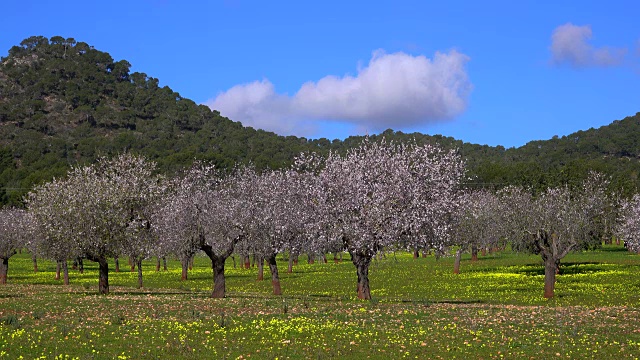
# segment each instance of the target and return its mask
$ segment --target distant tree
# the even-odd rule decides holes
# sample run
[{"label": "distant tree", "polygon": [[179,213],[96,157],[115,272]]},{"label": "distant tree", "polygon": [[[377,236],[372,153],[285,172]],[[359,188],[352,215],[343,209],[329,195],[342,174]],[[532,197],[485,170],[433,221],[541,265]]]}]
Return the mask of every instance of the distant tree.
[{"label": "distant tree", "polygon": [[24,210],[12,208],[4,208],[0,210],[0,284],[7,284],[8,262],[9,258],[16,254],[18,249],[24,247],[27,242],[31,240],[34,234],[34,222],[32,216]]},{"label": "distant tree", "polygon": [[159,240],[156,249],[156,255],[165,256],[169,254],[175,254],[182,263],[182,280],[187,280],[188,274],[188,263],[204,244],[204,228],[202,224],[201,208],[196,200],[201,198],[208,192],[214,189],[219,181],[218,174],[213,165],[196,162],[190,168],[174,178],[169,183],[169,194],[156,209],[152,218],[152,228]]},{"label": "distant tree", "polygon": [[601,245],[601,237],[594,234],[602,233],[596,220],[602,214],[607,202],[605,190],[608,180],[600,175],[594,174],[584,182],[581,187],[571,189],[567,186],[548,189],[535,198],[522,189],[513,187],[505,189],[499,194],[506,209],[504,220],[508,231],[508,236],[515,250],[526,251],[541,255],[545,268],[544,298],[554,297],[555,282],[561,259],[565,257],[569,252],[597,247]]},{"label": "distant tree", "polygon": [[459,273],[460,259],[461,253],[467,251],[471,252],[472,256],[472,260],[477,260],[478,250],[482,248],[485,249],[499,246],[499,242],[502,237],[500,217],[501,217],[502,207],[496,195],[487,190],[483,189],[465,193],[461,198],[461,205],[456,213],[451,242],[459,247],[456,256],[454,269],[454,273]]},{"label": "distant tree", "polygon": [[622,240],[623,240],[626,247],[629,251],[640,253],[640,194],[636,194],[630,199],[622,202],[622,208],[620,212],[620,218],[615,230],[616,235]]}]

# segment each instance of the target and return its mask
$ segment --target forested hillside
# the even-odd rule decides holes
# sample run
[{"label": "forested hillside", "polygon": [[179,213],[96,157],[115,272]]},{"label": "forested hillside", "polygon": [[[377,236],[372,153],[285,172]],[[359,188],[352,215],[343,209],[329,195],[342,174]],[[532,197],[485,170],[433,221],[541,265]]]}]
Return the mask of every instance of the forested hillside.
[{"label": "forested hillside", "polygon": [[[139,72],[130,73],[130,64],[125,60],[114,60],[108,53],[100,51],[85,43],[57,36],[50,39],[35,35],[10,49],[7,56],[0,59],[0,204],[19,204],[24,194],[34,185],[65,174],[71,165],[89,163],[99,156],[109,156],[126,151],[143,154],[158,163],[160,171],[171,173],[189,164],[195,159],[206,159],[225,169],[238,162],[252,162],[259,168],[275,168],[287,165],[295,155],[303,151],[341,151],[361,142],[364,137],[356,136],[342,140],[314,139],[279,136],[273,133],[246,127],[181,96],[166,86],[160,88],[159,80]],[[523,184],[538,189],[564,182],[576,183],[584,178],[590,168],[613,175],[615,186],[624,188],[626,192],[636,191],[640,169],[640,113],[601,128],[582,131],[560,138],[531,142],[522,147],[509,149],[464,143],[450,137],[409,134],[388,130],[373,139],[384,137],[396,141],[438,142],[445,147],[458,147],[468,163],[469,186],[498,187],[508,184]]]}]

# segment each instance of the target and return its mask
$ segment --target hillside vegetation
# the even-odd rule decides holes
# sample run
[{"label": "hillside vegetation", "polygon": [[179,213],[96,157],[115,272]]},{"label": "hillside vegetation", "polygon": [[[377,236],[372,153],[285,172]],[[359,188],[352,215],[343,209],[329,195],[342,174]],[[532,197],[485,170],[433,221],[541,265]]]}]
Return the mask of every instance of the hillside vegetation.
[{"label": "hillside vegetation", "polygon": [[[115,60],[107,53],[71,38],[34,36],[11,48],[7,56],[0,59],[0,204],[20,204],[24,194],[36,184],[64,175],[71,165],[91,163],[99,156],[110,156],[127,151],[141,154],[158,163],[160,172],[172,173],[199,159],[211,161],[221,168],[229,168],[238,163],[253,162],[258,169],[287,166],[295,155],[303,151],[343,151],[361,142],[364,137],[356,136],[343,140],[311,139],[276,134],[243,126],[204,106],[182,97],[167,86],[161,87],[157,79],[140,72],[130,72],[130,64],[125,60]],[[533,141],[519,148],[509,148],[471,144],[440,135],[409,134],[388,130],[371,138],[377,139],[382,137],[396,141],[415,141],[419,143],[438,143],[445,147],[457,147],[467,160],[469,181],[467,185],[478,187],[499,187],[509,184],[519,184],[541,189],[561,183],[579,183],[591,169],[612,174],[615,188],[622,188],[628,194],[636,191],[640,169],[640,113],[609,125],[543,141]]]}]

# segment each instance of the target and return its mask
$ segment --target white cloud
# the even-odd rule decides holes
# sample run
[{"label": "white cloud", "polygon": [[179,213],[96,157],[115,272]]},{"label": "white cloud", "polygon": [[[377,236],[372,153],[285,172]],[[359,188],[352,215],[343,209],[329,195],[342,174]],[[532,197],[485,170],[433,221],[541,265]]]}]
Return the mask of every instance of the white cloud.
[{"label": "white cloud", "polygon": [[568,64],[577,68],[583,67],[612,66],[618,65],[622,62],[626,52],[625,48],[595,47],[589,43],[592,37],[592,31],[590,25],[578,26],[568,23],[557,27],[553,32],[551,48],[552,60],[553,64]]},{"label": "white cloud", "polygon": [[431,59],[421,56],[412,56],[402,52],[389,54],[378,49],[366,67],[359,69],[356,76],[327,76],[316,82],[307,82],[292,96],[277,94],[271,81],[265,80],[235,86],[206,103],[223,115],[247,125],[283,134],[312,135],[317,121],[333,120],[350,123],[356,127],[374,131],[382,130],[390,127],[396,129],[408,126],[422,125],[454,118],[467,108],[467,98],[472,88],[466,72],[465,65],[469,58],[465,55],[456,51],[438,53]]}]

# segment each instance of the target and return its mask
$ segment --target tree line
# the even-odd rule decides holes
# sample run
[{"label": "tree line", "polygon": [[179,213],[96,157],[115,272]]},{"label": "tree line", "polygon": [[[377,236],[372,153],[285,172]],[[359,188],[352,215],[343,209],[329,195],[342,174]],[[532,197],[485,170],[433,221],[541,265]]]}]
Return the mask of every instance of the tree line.
[{"label": "tree line", "polygon": [[609,190],[611,178],[594,172],[582,183],[548,188],[542,192],[520,186],[508,186],[498,190],[468,188],[464,162],[458,152],[427,144],[366,141],[344,153],[301,153],[288,168],[259,170],[249,164],[222,171],[212,163],[200,162],[172,177],[157,174],[156,163],[127,152],[113,158],[103,158],[91,165],[73,167],[66,176],[36,187],[25,196],[26,211],[8,207],[0,211],[0,282],[6,282],[9,258],[24,246],[36,254],[58,261],[68,282],[68,261],[86,259],[99,264],[99,293],[109,293],[109,258],[129,257],[137,267],[140,287],[142,283],[141,261],[151,257],[176,256],[183,262],[183,278],[189,261],[200,250],[211,260],[213,283],[212,297],[225,297],[225,261],[235,253],[242,257],[255,256],[261,278],[266,262],[270,271],[274,294],[283,294],[275,255],[286,252],[291,260],[302,253],[315,254],[348,252],[356,271],[357,298],[370,299],[369,266],[378,254],[396,250],[433,251],[442,256],[456,249],[455,271],[459,272],[460,254],[466,250],[476,257],[479,250],[504,249],[508,244],[515,250],[540,254],[545,266],[544,297],[552,297],[560,262],[569,252],[595,248],[616,235],[628,242],[631,249],[638,249],[637,224],[640,213],[638,196],[627,201]]}]

